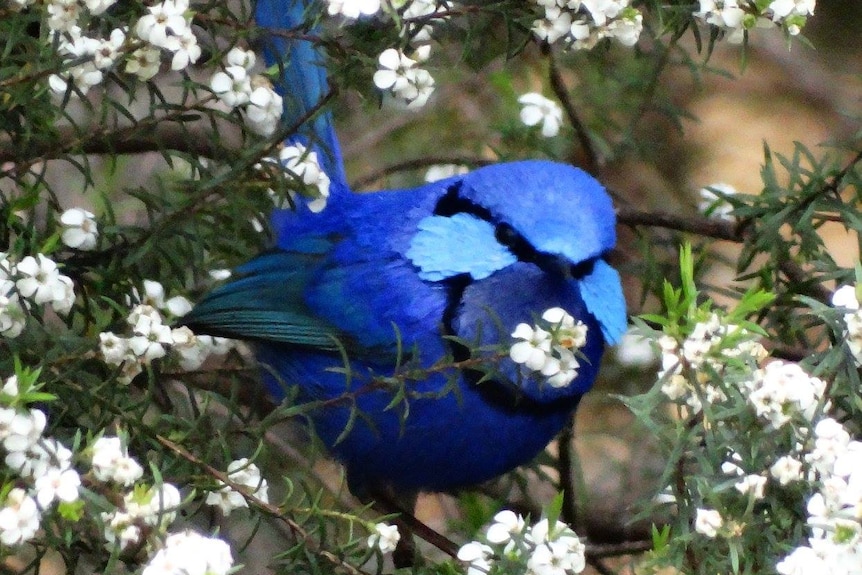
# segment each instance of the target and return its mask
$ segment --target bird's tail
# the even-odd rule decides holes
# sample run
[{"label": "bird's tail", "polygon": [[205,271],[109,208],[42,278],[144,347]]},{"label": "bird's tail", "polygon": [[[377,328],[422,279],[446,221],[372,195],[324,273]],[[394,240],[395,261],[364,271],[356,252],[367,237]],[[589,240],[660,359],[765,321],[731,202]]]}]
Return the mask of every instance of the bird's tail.
[{"label": "bird's tail", "polygon": [[265,30],[262,40],[262,50],[267,66],[278,66],[281,71],[281,79],[276,88],[284,99],[284,110],[283,121],[288,125],[294,125],[304,118],[311,116],[292,139],[315,148],[325,171],[332,181],[346,186],[346,180],[340,148],[334,129],[330,110],[319,107],[329,91],[323,51],[307,37],[314,34],[303,27],[309,9],[313,8],[314,0],[256,0],[255,16],[257,25]]}]

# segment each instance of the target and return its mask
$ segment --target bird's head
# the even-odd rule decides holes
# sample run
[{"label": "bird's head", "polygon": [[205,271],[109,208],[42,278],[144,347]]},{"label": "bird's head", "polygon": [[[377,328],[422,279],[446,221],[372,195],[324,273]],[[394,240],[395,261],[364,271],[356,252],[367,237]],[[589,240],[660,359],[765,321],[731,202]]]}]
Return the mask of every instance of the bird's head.
[{"label": "bird's head", "polygon": [[[431,281],[443,281],[458,277],[477,282],[510,273],[513,267],[529,264],[547,275],[568,278],[577,283],[583,304],[600,324],[605,342],[614,343],[626,328],[625,304],[618,274],[601,258],[615,246],[615,215],[610,198],[599,182],[583,171],[572,166],[544,161],[524,161],[489,166],[445,182],[446,191],[437,202],[433,215],[424,217],[418,224],[419,231],[412,237],[407,256],[419,269],[421,278]],[[543,310],[536,309],[531,312],[539,315]]]}]

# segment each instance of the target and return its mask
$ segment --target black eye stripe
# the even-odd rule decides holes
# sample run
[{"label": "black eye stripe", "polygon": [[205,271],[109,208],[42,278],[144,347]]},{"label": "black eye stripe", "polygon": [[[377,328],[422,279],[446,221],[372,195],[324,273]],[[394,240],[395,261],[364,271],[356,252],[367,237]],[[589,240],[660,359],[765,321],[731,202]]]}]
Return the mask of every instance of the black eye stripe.
[{"label": "black eye stripe", "polygon": [[495,239],[501,244],[508,247],[513,246],[520,240],[523,241],[519,234],[508,224],[502,223],[495,226]]}]

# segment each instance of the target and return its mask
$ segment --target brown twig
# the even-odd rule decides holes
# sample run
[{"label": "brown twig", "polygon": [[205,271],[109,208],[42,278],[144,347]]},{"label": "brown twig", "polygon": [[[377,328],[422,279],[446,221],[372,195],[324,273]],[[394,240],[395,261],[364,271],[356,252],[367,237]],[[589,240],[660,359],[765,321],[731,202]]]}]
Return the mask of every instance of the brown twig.
[{"label": "brown twig", "polygon": [[541,51],[547,56],[549,63],[549,78],[551,87],[561,104],[571,125],[574,129],[576,136],[585,155],[585,170],[595,172],[602,162],[589,135],[587,128],[580,118],[558,67],[552,51],[548,45],[544,44]]}]

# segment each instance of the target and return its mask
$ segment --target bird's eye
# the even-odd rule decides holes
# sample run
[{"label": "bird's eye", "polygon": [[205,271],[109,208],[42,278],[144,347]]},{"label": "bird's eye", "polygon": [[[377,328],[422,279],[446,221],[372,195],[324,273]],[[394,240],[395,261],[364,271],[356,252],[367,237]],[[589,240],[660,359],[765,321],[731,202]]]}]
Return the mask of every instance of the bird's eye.
[{"label": "bird's eye", "polygon": [[495,239],[501,244],[505,246],[512,246],[517,242],[519,235],[509,224],[502,223],[497,225],[495,228]]}]

